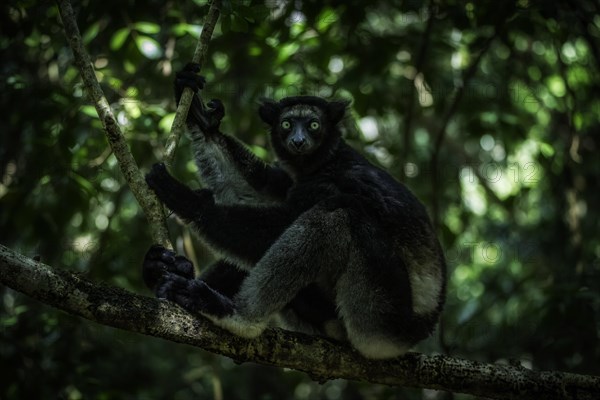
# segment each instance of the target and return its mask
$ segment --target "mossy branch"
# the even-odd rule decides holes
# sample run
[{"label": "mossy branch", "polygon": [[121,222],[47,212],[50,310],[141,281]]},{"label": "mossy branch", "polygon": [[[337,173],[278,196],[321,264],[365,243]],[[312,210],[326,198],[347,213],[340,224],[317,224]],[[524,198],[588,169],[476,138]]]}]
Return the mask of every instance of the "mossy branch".
[{"label": "mossy branch", "polygon": [[439,355],[429,356],[414,352],[390,361],[375,361],[365,359],[348,346],[321,338],[271,328],[256,339],[250,340],[233,336],[200,317],[193,316],[172,303],[128,292],[122,289],[92,282],[81,276],[65,270],[55,269],[26,257],[0,245],[0,283],[69,313],[101,324],[191,345],[229,357],[240,362],[248,361],[303,371],[319,382],[339,378],[398,386],[407,386],[464,393],[496,399],[600,399],[600,377],[558,372],[533,371],[519,366],[488,364]]}]

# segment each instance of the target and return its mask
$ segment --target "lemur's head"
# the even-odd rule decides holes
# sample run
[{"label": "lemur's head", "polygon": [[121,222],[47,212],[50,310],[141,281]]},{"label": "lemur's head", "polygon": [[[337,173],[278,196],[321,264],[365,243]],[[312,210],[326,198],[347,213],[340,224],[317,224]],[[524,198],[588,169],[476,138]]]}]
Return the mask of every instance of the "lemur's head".
[{"label": "lemur's head", "polygon": [[274,149],[281,160],[288,161],[298,161],[310,158],[319,158],[320,153],[325,154],[336,147],[340,137],[340,132],[337,126],[344,116],[349,101],[328,101],[322,98],[313,96],[296,96],[284,98],[278,102],[271,100],[263,100],[259,110],[260,118],[271,127],[271,138]]}]

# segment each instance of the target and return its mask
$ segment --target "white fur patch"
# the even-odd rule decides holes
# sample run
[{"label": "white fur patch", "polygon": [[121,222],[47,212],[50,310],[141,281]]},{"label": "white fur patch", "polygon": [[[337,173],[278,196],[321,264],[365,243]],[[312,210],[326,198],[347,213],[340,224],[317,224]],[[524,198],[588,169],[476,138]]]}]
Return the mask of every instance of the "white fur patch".
[{"label": "white fur patch", "polygon": [[234,314],[229,317],[219,318],[209,315],[203,314],[217,326],[221,327],[238,336],[251,339],[259,336],[267,328],[267,322],[263,321],[251,321],[244,318],[238,314]]},{"label": "white fur patch", "polygon": [[371,359],[386,359],[398,357],[410,350],[410,345],[398,341],[394,341],[382,336],[375,336],[358,334],[354,334],[350,336],[351,344],[365,357]]},{"label": "white fur patch", "polygon": [[411,271],[409,275],[412,291],[413,310],[416,314],[420,314],[422,315],[434,311],[438,306],[440,293],[442,288],[441,278],[439,275],[425,269],[425,271]]},{"label": "white fur patch", "polygon": [[263,200],[246,181],[239,171],[235,167],[235,163],[228,154],[223,151],[220,144],[212,141],[207,141],[202,137],[194,137],[193,143],[195,158],[203,185],[213,191],[215,195],[215,201],[220,204],[256,204]]},{"label": "white fur patch", "polygon": [[405,260],[409,260],[408,265],[409,278],[411,286],[412,294],[413,310],[416,314],[423,315],[435,311],[438,306],[443,284],[442,277],[441,267],[436,261],[436,256],[433,251],[429,251],[425,248],[420,248],[421,253],[417,255],[410,250],[404,247],[403,251]]}]

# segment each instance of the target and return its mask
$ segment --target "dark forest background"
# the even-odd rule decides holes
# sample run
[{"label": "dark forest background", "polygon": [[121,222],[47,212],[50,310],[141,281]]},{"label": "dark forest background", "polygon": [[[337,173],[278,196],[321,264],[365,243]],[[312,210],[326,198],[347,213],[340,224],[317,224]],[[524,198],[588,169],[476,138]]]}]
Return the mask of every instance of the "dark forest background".
[{"label": "dark forest background", "polygon": [[[258,98],[305,94],[352,99],[351,116],[344,125],[350,143],[410,187],[428,207],[444,247],[450,267],[447,305],[439,331],[416,349],[489,362],[519,362],[530,368],[600,375],[600,157],[600,5],[594,1],[402,1],[237,1],[225,1],[203,73],[208,79],[207,96],[222,98],[228,112],[222,128],[247,142],[258,155],[271,160],[266,133],[256,113]],[[119,172],[94,109],[89,102],[65,38],[55,3],[33,0],[4,2],[0,7],[0,242],[28,256],[39,255],[46,264],[81,272],[92,279],[149,295],[141,281],[140,262],[151,241],[147,222]],[[193,348],[100,326],[59,312],[0,286],[0,399],[162,399],[436,399],[445,396],[435,392],[335,381],[320,385],[301,373],[248,364],[236,365],[230,360]],[[174,113],[172,75],[191,59],[207,9],[206,1],[84,1],[74,3],[80,28],[99,79],[138,162],[144,170],[160,159]],[[187,229],[171,218],[168,225],[175,244],[201,267],[209,262],[211,255]],[[197,182],[188,140],[183,139],[172,171],[182,180]]]}]

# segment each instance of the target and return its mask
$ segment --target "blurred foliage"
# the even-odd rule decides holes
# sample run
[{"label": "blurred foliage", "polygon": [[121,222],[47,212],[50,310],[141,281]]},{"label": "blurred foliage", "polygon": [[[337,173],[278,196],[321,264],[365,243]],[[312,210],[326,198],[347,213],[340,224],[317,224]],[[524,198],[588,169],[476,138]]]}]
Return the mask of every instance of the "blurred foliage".
[{"label": "blurred foliage", "polygon": [[[353,145],[411,187],[429,208],[447,253],[450,268],[448,300],[440,332],[417,349],[497,363],[516,359],[528,367],[600,374],[600,267],[599,162],[595,155],[600,149],[600,6],[592,0],[495,2],[339,1],[225,0],[223,14],[212,41],[204,73],[208,79],[207,96],[221,98],[228,109],[223,128],[247,142],[261,157],[270,158],[265,132],[256,115],[257,98],[302,94],[352,98],[353,104],[346,135]],[[85,273],[92,279],[143,293],[139,262],[151,242],[146,221],[119,172],[93,108],[89,104],[53,3],[30,0],[4,2],[0,7],[0,108],[0,242],[30,256],[39,255],[44,263]],[[103,327],[55,311],[6,288],[0,288],[0,324],[0,398],[123,399],[191,398],[266,399],[367,399],[442,398],[441,393],[335,381],[320,386],[303,374],[252,365],[240,365],[200,350]],[[207,9],[206,2],[147,1],[143,6],[131,0],[83,1],[77,3],[78,23],[100,81],[140,166],[146,169],[159,158],[174,113],[172,75],[191,58]],[[170,229],[178,247],[204,266],[211,256],[184,227],[170,219]],[[175,170],[180,179],[195,181],[188,140],[182,141]]]}]

